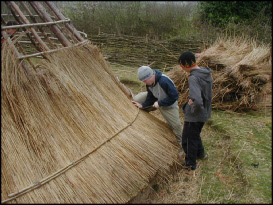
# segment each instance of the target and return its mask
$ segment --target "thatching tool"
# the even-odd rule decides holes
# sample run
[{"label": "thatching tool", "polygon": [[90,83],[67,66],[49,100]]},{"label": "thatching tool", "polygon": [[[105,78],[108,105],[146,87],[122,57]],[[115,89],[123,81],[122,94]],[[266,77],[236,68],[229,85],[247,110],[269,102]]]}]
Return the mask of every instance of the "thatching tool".
[{"label": "thatching tool", "polygon": [[153,111],[157,109],[157,108],[152,105],[151,106],[147,106],[143,108],[140,108],[143,110],[147,112]]}]

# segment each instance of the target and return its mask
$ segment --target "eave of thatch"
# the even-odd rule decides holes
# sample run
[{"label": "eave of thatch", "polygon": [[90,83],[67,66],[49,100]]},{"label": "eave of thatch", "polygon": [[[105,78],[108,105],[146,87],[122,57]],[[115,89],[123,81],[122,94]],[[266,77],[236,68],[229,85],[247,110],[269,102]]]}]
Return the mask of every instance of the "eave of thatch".
[{"label": "eave of thatch", "polygon": [[[15,56],[6,49],[2,49],[9,55],[2,55],[1,90],[1,137],[1,201],[15,203],[126,203],[148,185],[150,179],[160,170],[167,170],[176,160],[177,148],[174,135],[167,125],[146,112],[137,109],[123,92],[100,52],[95,46],[88,43],[80,47],[65,49],[47,56],[49,60],[34,70],[26,72],[20,65]],[[26,192],[22,191],[29,188]]]}]

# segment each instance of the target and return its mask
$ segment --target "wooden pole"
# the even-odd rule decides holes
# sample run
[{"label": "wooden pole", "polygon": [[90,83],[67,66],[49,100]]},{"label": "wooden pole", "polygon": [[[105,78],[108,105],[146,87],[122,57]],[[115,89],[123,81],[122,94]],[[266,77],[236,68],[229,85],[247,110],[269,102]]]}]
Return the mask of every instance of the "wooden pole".
[{"label": "wooden pole", "polygon": [[[46,1],[45,3],[46,3],[51,10],[52,10],[59,20],[63,20],[67,19],[65,17],[53,3],[53,2]],[[68,23],[65,23],[65,25],[68,29],[79,41],[83,41],[84,40],[80,34],[74,27],[74,26]]]},{"label": "wooden pole", "polygon": [[[31,58],[26,58],[26,59],[32,67],[35,71],[35,66],[30,59]],[[24,50],[20,44],[19,46],[19,50],[24,54],[22,55],[26,55],[25,51]],[[19,57],[19,59],[20,59],[20,58]]]},{"label": "wooden pole", "polygon": [[[8,16],[12,14],[10,14],[1,14],[1,16]],[[38,15],[33,15],[34,17],[36,17],[34,16],[39,17]],[[29,17],[29,15],[24,15],[27,17]],[[20,15],[15,15],[18,16]]]},{"label": "wooden pole", "polygon": [[85,40],[81,42],[80,42],[69,47],[64,47],[48,51],[37,53],[28,55],[20,56],[20,59],[28,58],[32,57],[36,57],[44,54],[55,52],[60,50],[69,48],[74,47],[81,45],[83,45],[85,43],[89,42],[89,40]]},{"label": "wooden pole", "polygon": [[[39,2],[35,1],[31,1],[30,3],[34,9],[38,11],[37,13],[42,15],[41,18],[43,18],[48,22],[53,22],[53,21],[50,16],[45,10],[41,4]],[[67,47],[71,45],[71,43],[69,41],[63,34],[57,26],[58,25],[52,25],[48,27],[53,31],[53,32],[62,44],[63,46]]]},{"label": "wooden pole", "polygon": [[[23,21],[24,23],[28,24],[30,23],[26,17],[24,15],[16,4],[12,1],[10,1],[10,4],[14,9]],[[30,31],[31,31],[35,38],[42,47],[43,49],[47,51],[50,50],[47,46],[41,39],[33,27],[30,27]]]},{"label": "wooden pole", "polygon": [[[36,49],[41,52],[43,51],[40,46],[38,46],[36,42],[28,32],[25,27],[22,28],[23,30],[26,34]],[[17,16],[13,8],[11,7],[10,2],[6,1],[5,2],[7,6],[10,10],[13,16],[18,23],[22,24],[22,22],[18,16],[18,14]]]},{"label": "wooden pole", "polygon": [[[34,23],[38,23],[34,16],[33,15],[30,10],[25,4],[23,1],[20,2],[21,4],[24,8]],[[54,47],[54,45],[51,40],[50,40],[45,32],[41,26],[38,26],[38,28],[42,34],[46,39],[49,43],[50,45]]]},{"label": "wooden pole", "polygon": [[20,25],[5,26],[1,26],[1,30],[4,30],[10,28],[22,28],[33,27],[38,26],[36,27],[43,26],[44,26],[56,24],[68,22],[70,22],[70,19],[66,19],[66,20],[57,21],[53,22],[39,23],[22,24]]},{"label": "wooden pole", "polygon": [[1,14],[1,22],[5,23],[3,24],[6,25],[7,24],[3,17],[2,16]]}]

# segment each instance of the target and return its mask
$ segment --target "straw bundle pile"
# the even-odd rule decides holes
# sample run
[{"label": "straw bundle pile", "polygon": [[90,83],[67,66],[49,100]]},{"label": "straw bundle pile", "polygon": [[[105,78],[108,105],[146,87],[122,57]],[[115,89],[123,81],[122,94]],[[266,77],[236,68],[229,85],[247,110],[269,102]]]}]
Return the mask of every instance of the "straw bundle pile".
[{"label": "straw bundle pile", "polygon": [[88,43],[82,46],[62,50],[47,56],[50,61],[42,64],[36,70],[26,73],[12,53],[7,49],[3,48],[1,80],[1,126],[1,203],[126,203],[148,185],[150,179],[154,177],[158,171],[167,171],[171,165],[176,162],[178,148],[175,142],[175,137],[168,125],[153,116],[136,108],[121,90],[99,50],[93,44]]},{"label": "straw bundle pile", "polygon": [[[213,98],[212,102],[214,108],[225,109],[236,111],[257,107],[267,94],[271,94],[271,86],[266,86],[269,82],[271,85],[272,77],[272,73],[271,69],[272,63],[271,57],[272,59],[271,47],[263,45],[257,46],[255,42],[241,39],[218,39],[211,47],[206,50],[196,59],[199,66],[209,66],[213,71],[212,75],[214,84],[213,89]],[[173,80],[181,94],[179,101],[180,105],[187,101],[188,87],[187,79],[188,75],[178,66],[168,73]]]}]

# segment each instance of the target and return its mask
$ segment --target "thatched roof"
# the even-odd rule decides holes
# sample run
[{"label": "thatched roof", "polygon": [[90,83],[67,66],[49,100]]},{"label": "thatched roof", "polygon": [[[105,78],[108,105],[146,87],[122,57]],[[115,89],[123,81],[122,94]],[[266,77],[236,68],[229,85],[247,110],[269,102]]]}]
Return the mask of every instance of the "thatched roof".
[{"label": "thatched roof", "polygon": [[119,87],[109,68],[97,48],[88,44],[82,47],[68,49],[60,51],[48,57],[51,61],[44,64],[35,71],[28,73],[17,64],[17,60],[11,55],[2,58],[1,107],[1,121],[2,125],[1,134],[2,151],[1,156],[1,178],[2,202],[10,199],[9,195],[25,189],[30,186],[30,191],[12,200],[13,203],[124,203],[128,201],[147,185],[150,179],[160,170],[165,170],[174,163],[178,149],[175,143],[175,136],[167,125],[146,112],[137,109]]},{"label": "thatched roof", "polygon": [[[104,59],[100,51],[88,41],[79,39],[74,42],[75,36],[70,40],[71,46],[65,44],[58,49],[53,48],[37,50],[32,54],[25,53],[23,59],[19,49],[22,36],[15,38],[13,42],[7,37],[1,51],[1,174],[1,203],[126,203],[148,185],[149,181],[160,171],[166,171],[176,162],[178,149],[175,137],[169,126],[152,115],[136,108],[131,102],[128,94],[123,86],[112,73],[110,68]],[[32,56],[41,56],[46,60],[39,60],[39,65],[34,65],[33,61],[25,62]],[[45,11],[38,2],[30,3],[40,15]],[[8,2],[15,17],[14,10],[21,11],[14,2]],[[24,25],[26,32],[30,22],[26,21]],[[34,26],[30,32],[36,33]],[[68,31],[71,24],[65,25]],[[58,18],[63,18],[57,11]],[[41,39],[37,37],[31,40]],[[16,20],[20,21],[21,16]],[[3,29],[2,34],[6,35]],[[55,36],[58,31],[54,31]],[[61,38],[59,42],[65,39]],[[44,17],[48,15],[44,13]]]}]

